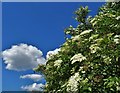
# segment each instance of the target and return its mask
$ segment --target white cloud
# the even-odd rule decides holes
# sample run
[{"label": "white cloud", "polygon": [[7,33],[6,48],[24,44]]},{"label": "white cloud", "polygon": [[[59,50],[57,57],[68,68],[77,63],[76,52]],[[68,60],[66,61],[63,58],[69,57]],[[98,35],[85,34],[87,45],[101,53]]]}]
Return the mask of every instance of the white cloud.
[{"label": "white cloud", "polygon": [[20,87],[24,90],[29,91],[43,91],[43,90],[45,86],[46,85],[41,84],[43,83],[38,84],[36,83],[31,84],[33,85],[28,85]]},{"label": "white cloud", "polygon": [[51,59],[54,55],[58,54],[59,50],[60,52],[60,47],[59,49],[56,49],[52,51],[47,52],[46,59]]},{"label": "white cloud", "polygon": [[32,69],[38,66],[38,64],[45,64],[46,61],[45,58],[42,57],[43,53],[42,55],[42,52],[35,47],[31,45],[23,44],[19,44],[21,45],[14,45],[10,48],[12,49],[8,49],[2,52],[2,56],[5,64],[7,64],[6,69],[20,71],[24,71],[30,69]]},{"label": "white cloud", "polygon": [[20,78],[25,79],[31,79],[35,81],[39,81],[44,78],[43,75],[35,74],[29,74],[21,76],[20,77]]}]

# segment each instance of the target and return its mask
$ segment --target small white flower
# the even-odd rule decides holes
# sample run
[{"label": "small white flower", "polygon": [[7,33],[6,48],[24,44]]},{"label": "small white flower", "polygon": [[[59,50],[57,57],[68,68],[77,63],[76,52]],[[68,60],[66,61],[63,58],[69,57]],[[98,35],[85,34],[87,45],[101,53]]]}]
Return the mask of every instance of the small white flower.
[{"label": "small white flower", "polygon": [[93,23],[96,19],[97,18],[94,18],[89,22]]},{"label": "small white flower", "polygon": [[115,35],[114,38],[120,38],[120,35]]},{"label": "small white flower", "polygon": [[64,61],[61,60],[57,60],[54,62],[54,66],[60,67],[62,62]]},{"label": "small white flower", "polygon": [[74,41],[79,40],[80,39],[80,35],[75,35],[77,36],[73,36],[70,38]]},{"label": "small white flower", "polygon": [[82,32],[81,31],[80,35],[90,34],[89,33],[93,30],[86,30]]},{"label": "small white flower", "polygon": [[93,24],[94,27],[97,23],[97,22],[96,20]]},{"label": "small white flower", "polygon": [[57,92],[61,92],[61,89],[60,89],[58,90],[57,91]]},{"label": "small white flower", "polygon": [[113,40],[115,41],[114,42],[117,44],[119,44],[119,39],[117,38]]},{"label": "small white flower", "polygon": [[120,35],[115,35],[114,37],[114,41],[117,45],[118,44],[120,43]]},{"label": "small white flower", "polygon": [[88,39],[84,39],[82,42],[84,43],[88,41]]},{"label": "small white flower", "polygon": [[98,50],[100,50],[100,46],[99,48],[97,44],[92,44],[90,47],[91,53],[94,53]]},{"label": "small white flower", "polygon": [[98,37],[100,35],[98,34],[94,35],[92,35],[89,39],[90,41]]},{"label": "small white flower", "polygon": [[85,71],[81,71],[81,73],[85,73]]},{"label": "small white flower", "polygon": [[83,69],[82,65],[79,69],[79,71],[82,71]]},{"label": "small white flower", "polygon": [[100,42],[104,40],[103,38],[98,38],[100,39],[96,39],[95,42]]},{"label": "small white flower", "polygon": [[76,61],[83,62],[81,61],[86,60],[86,56],[85,58],[80,52],[79,54],[75,54],[70,60],[72,61],[72,64],[76,62]]},{"label": "small white flower", "polygon": [[117,21],[118,20],[120,19],[120,16],[116,17]]}]

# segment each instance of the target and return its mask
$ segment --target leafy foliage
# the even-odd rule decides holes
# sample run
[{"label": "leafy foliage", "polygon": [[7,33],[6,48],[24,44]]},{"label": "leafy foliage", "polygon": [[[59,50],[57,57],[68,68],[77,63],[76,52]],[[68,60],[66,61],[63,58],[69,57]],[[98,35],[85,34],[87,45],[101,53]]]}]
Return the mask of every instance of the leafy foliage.
[{"label": "leafy foliage", "polygon": [[75,12],[76,16],[76,18],[75,18],[79,23],[77,27],[73,29],[73,26],[68,27],[70,28],[65,29],[65,33],[67,36],[67,34],[71,35],[71,38],[66,38],[66,42],[60,47],[60,51],[52,57],[47,60],[47,62],[46,66],[39,66],[36,70],[40,71],[42,70],[46,77],[47,84],[46,85],[45,91],[51,93],[103,93],[118,93],[120,90],[120,2],[115,2],[117,3],[108,3],[102,7],[101,7],[99,12],[94,18],[88,17],[88,11],[89,13],[88,7],[81,7]]}]

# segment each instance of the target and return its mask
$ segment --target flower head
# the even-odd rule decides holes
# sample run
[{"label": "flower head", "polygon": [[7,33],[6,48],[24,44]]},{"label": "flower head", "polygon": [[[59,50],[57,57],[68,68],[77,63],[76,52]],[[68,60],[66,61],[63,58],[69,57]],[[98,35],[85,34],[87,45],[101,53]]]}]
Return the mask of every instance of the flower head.
[{"label": "flower head", "polygon": [[120,43],[120,35],[115,35],[114,37],[114,41],[117,45],[118,44]]},{"label": "flower head", "polygon": [[81,62],[84,60],[86,60],[86,56],[85,58],[80,52],[79,54],[75,54],[71,59],[72,60],[72,64],[78,61]]},{"label": "flower head", "polygon": [[94,53],[98,50],[100,50],[100,46],[99,48],[97,44],[92,44],[90,47],[91,53]]},{"label": "flower head", "polygon": [[118,20],[120,19],[120,16],[116,17],[117,21]]},{"label": "flower head", "polygon": [[81,31],[80,35],[90,34],[89,33],[93,30],[86,30],[82,32]]},{"label": "flower head", "polygon": [[69,78],[67,86],[67,92],[77,92],[78,91],[78,87],[80,78],[80,76],[78,72],[77,71],[74,75]]},{"label": "flower head", "polygon": [[54,62],[54,66],[60,67],[62,62],[64,61],[61,60],[57,60]]}]

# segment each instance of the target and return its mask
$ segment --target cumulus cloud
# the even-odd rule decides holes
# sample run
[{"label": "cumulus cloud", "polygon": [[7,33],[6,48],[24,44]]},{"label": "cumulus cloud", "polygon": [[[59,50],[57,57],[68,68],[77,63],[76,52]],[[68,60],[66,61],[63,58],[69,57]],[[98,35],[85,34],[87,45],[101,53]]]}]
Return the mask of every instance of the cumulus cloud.
[{"label": "cumulus cloud", "polygon": [[54,55],[59,54],[57,53],[61,50],[60,49],[59,47],[58,49],[56,49],[52,51],[47,52],[46,59],[51,59]]},{"label": "cumulus cloud", "polygon": [[29,91],[43,91],[43,90],[45,86],[46,85],[41,84],[43,83],[38,84],[36,83],[31,84],[33,85],[28,85],[20,87],[24,90]]},{"label": "cumulus cloud", "polygon": [[20,77],[20,78],[25,79],[31,79],[35,81],[39,81],[44,78],[43,75],[35,74],[29,74],[21,76]]},{"label": "cumulus cloud", "polygon": [[19,71],[23,71],[27,70],[32,69],[38,66],[38,64],[45,64],[46,61],[45,58],[42,57],[43,53],[42,55],[42,51],[39,50],[35,47],[31,45],[23,44],[19,44],[21,45],[14,45],[10,48],[12,49],[8,49],[2,52],[2,56],[5,64],[7,64],[6,69]]}]

